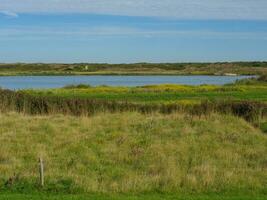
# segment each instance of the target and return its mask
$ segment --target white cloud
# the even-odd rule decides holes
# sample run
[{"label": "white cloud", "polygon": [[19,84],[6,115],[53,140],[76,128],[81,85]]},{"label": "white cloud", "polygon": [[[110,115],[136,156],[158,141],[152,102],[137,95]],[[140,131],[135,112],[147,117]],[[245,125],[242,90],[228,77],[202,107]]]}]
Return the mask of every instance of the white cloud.
[{"label": "white cloud", "polygon": [[7,17],[13,18],[17,18],[18,16],[18,14],[14,12],[6,11],[1,11],[0,9],[0,14],[1,14]]},{"label": "white cloud", "polygon": [[182,19],[234,19],[267,20],[267,0],[0,0],[0,10],[9,10],[10,12],[27,13],[38,13],[42,12],[49,13],[85,13],[108,14],[117,15],[140,16],[168,17]]}]

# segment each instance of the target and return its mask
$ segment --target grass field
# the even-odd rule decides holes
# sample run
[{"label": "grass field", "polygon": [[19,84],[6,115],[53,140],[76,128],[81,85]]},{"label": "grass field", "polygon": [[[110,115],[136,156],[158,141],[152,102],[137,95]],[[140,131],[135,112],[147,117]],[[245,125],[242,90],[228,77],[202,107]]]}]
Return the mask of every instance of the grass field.
[{"label": "grass field", "polygon": [[24,63],[4,64],[0,64],[0,75],[4,76],[5,75],[221,75],[229,73],[248,75],[259,75],[267,73],[267,62],[222,62],[220,63],[146,63],[124,64],[110,64],[104,63],[100,64],[88,63],[64,64],[44,64],[40,63],[30,64]]},{"label": "grass field", "polygon": [[[156,114],[146,115],[130,112],[132,113],[98,114],[92,117],[74,117],[58,115],[46,116],[29,116],[13,113],[0,115],[0,138],[3,145],[0,146],[0,164],[1,178],[0,183],[2,192],[6,191],[32,193],[40,191],[65,194],[90,193],[118,194],[122,193],[129,194],[155,193],[174,194],[210,194],[217,193],[223,195],[267,195],[267,137],[258,129],[241,119],[227,115],[214,114],[208,117],[199,118],[178,114],[166,115]],[[38,185],[38,159],[41,155],[45,162],[45,187],[41,189]],[[5,182],[11,178],[11,182]]]},{"label": "grass field", "polygon": [[48,194],[44,193],[46,194],[34,194],[30,195],[24,194],[0,194],[0,200],[55,200],[87,200],[91,199],[96,200],[163,200],[161,199],[168,200],[266,200],[266,196],[262,195],[227,195],[172,195],[153,194],[141,195],[88,195],[90,194],[84,195],[59,195],[61,194],[55,195]]},{"label": "grass field", "polygon": [[160,85],[137,87],[110,87],[106,86],[92,87],[81,86],[75,87],[70,87],[58,89],[36,90],[24,90],[23,92],[36,96],[57,96],[66,98],[70,98],[77,97],[75,98],[95,99],[106,100],[125,101],[132,102],[155,103],[172,103],[176,102],[185,103],[198,103],[204,100],[250,100],[267,102],[267,86],[266,82],[261,84],[257,84],[249,85],[241,84],[221,86],[214,86],[210,85],[198,86],[172,85]]}]

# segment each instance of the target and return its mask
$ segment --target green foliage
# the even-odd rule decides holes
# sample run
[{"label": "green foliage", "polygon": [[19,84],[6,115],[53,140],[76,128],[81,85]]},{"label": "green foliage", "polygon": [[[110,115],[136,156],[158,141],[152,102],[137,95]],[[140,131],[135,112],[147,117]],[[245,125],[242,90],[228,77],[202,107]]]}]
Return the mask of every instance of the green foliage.
[{"label": "green foliage", "polygon": [[265,74],[262,75],[258,77],[256,77],[245,79],[243,79],[236,81],[235,85],[266,85],[267,81],[267,75]]},{"label": "green foliage", "polygon": [[67,89],[86,89],[91,88],[91,86],[86,84],[80,84],[76,85],[68,85],[62,88]]},{"label": "green foliage", "polygon": [[262,75],[257,79],[258,81],[267,83],[267,75],[265,74],[266,75]]},{"label": "green foliage", "polygon": [[260,127],[263,132],[266,133],[267,133],[267,122],[263,122],[265,123],[261,123]]}]

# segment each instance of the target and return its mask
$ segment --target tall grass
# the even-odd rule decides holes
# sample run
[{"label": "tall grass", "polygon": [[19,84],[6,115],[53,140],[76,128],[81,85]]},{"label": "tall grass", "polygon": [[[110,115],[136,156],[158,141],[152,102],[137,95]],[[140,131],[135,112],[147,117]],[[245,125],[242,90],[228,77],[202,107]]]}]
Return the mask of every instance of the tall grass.
[{"label": "tall grass", "polygon": [[200,116],[209,114],[215,112],[226,114],[232,114],[241,117],[250,122],[257,123],[263,118],[267,116],[267,104],[265,103],[253,101],[204,101],[199,104],[193,104],[171,103],[167,104],[159,103],[132,103],[125,101],[116,101],[102,100],[71,98],[67,98],[52,96],[34,96],[21,92],[17,92],[6,90],[0,90],[0,110],[4,112],[7,111],[14,111],[27,114],[39,115],[54,114],[60,113],[61,114],[66,114],[78,116],[88,116],[100,112],[116,112],[135,111],[143,113],[147,113],[158,112],[166,114],[177,112]]},{"label": "tall grass", "polygon": [[[267,194],[267,137],[248,123],[241,119],[234,116],[213,114],[205,117],[189,117],[183,114],[164,115],[156,113],[144,115],[136,112],[114,113],[115,114],[100,113],[91,117],[76,117],[59,115],[41,116],[22,115],[14,113],[0,114],[0,189],[15,191],[30,192],[38,190],[38,157],[42,155],[45,165],[45,187],[40,190],[48,191],[74,193],[79,192],[102,192],[110,194],[116,192],[131,193],[157,192],[200,193]],[[9,183],[10,176],[13,181]]]}]

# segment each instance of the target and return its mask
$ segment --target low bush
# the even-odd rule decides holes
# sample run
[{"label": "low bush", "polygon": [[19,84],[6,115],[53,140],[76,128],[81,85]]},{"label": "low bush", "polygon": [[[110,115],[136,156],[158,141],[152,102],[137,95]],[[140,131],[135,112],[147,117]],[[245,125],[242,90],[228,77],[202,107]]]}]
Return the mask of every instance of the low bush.
[{"label": "low bush", "polygon": [[86,89],[91,88],[91,86],[86,84],[80,84],[76,85],[69,85],[62,87],[65,89]]}]

